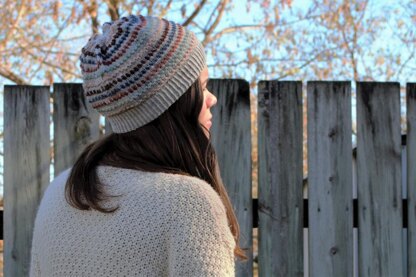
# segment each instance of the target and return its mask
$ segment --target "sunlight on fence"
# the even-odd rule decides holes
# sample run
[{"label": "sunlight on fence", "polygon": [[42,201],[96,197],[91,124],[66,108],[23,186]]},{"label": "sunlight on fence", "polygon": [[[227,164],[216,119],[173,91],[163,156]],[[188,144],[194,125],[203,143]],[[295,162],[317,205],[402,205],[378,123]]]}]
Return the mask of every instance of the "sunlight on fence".
[{"label": "sunlight on fence", "polygon": [[[307,82],[307,119],[303,115],[304,102],[301,82],[262,81],[258,85],[258,210],[253,203],[252,167],[252,150],[250,98],[249,84],[245,80],[211,79],[208,87],[219,99],[213,111],[212,141],[217,151],[223,179],[233,203],[241,228],[241,247],[250,249],[248,263],[237,263],[236,276],[416,276],[416,83],[407,83],[407,132],[403,147],[400,123],[400,87],[398,83],[357,82],[357,148],[353,150],[352,135],[351,82]],[[5,204],[4,219],[4,244],[5,276],[27,276],[30,254],[31,234],[37,207],[49,180],[51,158],[53,155],[55,176],[71,165],[85,146],[100,136],[99,117],[84,101],[81,84],[54,84],[52,95],[48,86],[5,86],[4,161]],[[303,175],[303,133],[307,125],[307,135],[308,176]],[[53,103],[54,140],[50,146],[50,99]]]}]

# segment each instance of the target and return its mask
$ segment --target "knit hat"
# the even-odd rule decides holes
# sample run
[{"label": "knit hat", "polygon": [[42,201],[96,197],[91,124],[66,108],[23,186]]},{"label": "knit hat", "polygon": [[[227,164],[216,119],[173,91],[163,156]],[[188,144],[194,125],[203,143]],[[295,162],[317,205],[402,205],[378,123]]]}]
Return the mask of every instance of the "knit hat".
[{"label": "knit hat", "polygon": [[136,16],[131,15],[109,23],[105,23],[102,28],[103,34],[94,34],[82,49],[82,53],[80,57],[84,91],[87,101],[110,122],[113,132],[118,133],[125,133],[138,128],[150,122],[158,117],[177,101],[198,78],[206,63],[203,47],[194,34],[176,23],[155,17]]}]

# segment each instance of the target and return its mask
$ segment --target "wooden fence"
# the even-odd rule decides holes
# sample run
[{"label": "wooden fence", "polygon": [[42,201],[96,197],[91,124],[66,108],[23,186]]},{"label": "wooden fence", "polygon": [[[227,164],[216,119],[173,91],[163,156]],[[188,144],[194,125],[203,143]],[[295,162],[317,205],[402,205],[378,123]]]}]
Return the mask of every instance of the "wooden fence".
[{"label": "wooden fence", "polygon": [[[402,164],[400,120],[400,88],[398,83],[357,83],[357,167],[353,170],[351,137],[352,131],[351,82],[307,82],[308,184],[308,201],[303,198],[303,151],[302,82],[261,81],[258,86],[258,199],[252,200],[250,112],[249,84],[243,80],[226,80],[212,79],[208,87],[218,96],[218,104],[212,111],[214,116],[212,138],[218,154],[222,175],[240,222],[243,248],[251,248],[253,227],[258,227],[259,237],[258,270],[260,276],[328,276],[416,276],[416,83],[407,83],[407,131],[406,162]],[[43,192],[49,183],[51,154],[53,158],[55,176],[72,164],[77,156],[87,144],[100,136],[98,114],[90,110],[83,99],[81,84],[54,84],[52,94],[47,86],[5,86],[4,95],[4,246],[5,276],[28,276],[33,223],[37,208]],[[253,253],[249,252],[250,262],[237,264],[237,276],[253,276]],[[53,100],[53,149],[50,145],[50,104]],[[352,193],[356,170],[357,197]],[[402,177],[408,183],[402,192]],[[358,238],[358,246],[354,248],[354,237]]]}]

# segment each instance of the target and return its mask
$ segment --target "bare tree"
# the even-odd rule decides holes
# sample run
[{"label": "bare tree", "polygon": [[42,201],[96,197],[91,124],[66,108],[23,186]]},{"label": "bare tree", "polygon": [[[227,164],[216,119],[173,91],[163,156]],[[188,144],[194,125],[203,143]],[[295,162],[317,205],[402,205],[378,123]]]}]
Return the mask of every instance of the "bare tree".
[{"label": "bare tree", "polygon": [[[411,0],[406,0],[396,4],[388,4],[383,8],[400,12],[393,21],[386,18],[375,0],[312,0],[310,6],[305,8],[295,7],[291,0],[272,1],[268,0],[247,1],[244,6],[229,0],[208,1],[204,0],[185,1],[159,0],[146,1],[120,0],[74,0],[70,1],[54,0],[39,1],[29,0],[2,0],[6,2],[0,11],[0,76],[18,84],[51,83],[55,81],[66,81],[79,80],[80,72],[77,65],[79,50],[91,33],[97,33],[104,22],[130,14],[150,14],[181,22],[196,33],[205,46],[209,60],[209,65],[215,76],[230,77],[249,77],[252,85],[259,79],[309,78],[318,79],[336,78],[362,80],[387,80],[409,76],[415,65],[414,5]],[[407,51],[403,53],[383,45],[380,39],[388,29]]]}]

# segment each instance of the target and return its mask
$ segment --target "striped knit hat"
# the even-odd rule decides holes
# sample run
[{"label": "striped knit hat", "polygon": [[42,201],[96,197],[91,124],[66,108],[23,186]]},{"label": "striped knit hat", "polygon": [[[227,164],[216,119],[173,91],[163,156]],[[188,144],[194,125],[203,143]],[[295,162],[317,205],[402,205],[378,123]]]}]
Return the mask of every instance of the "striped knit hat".
[{"label": "striped knit hat", "polygon": [[171,106],[198,78],[206,63],[203,47],[194,34],[176,23],[154,17],[148,17],[131,15],[103,25],[103,34],[94,34],[82,49],[82,53],[80,57],[84,92],[89,103],[110,122],[113,132],[118,133],[125,133],[138,128],[157,118]]}]

